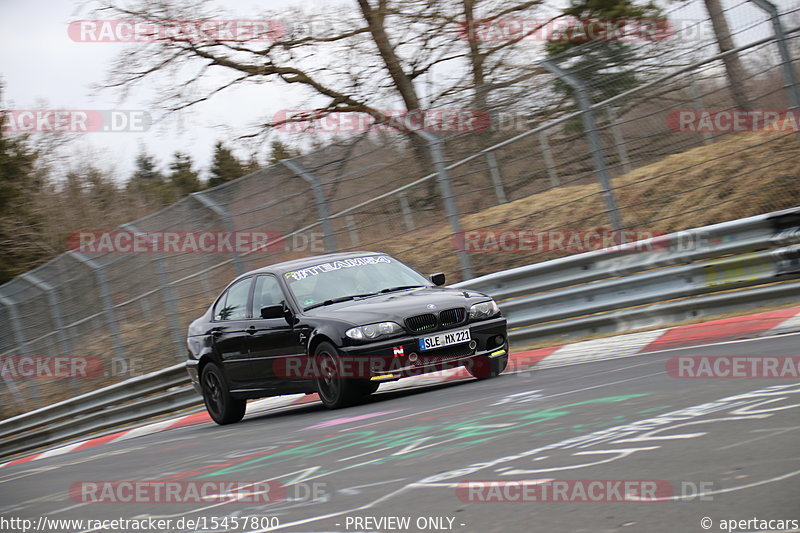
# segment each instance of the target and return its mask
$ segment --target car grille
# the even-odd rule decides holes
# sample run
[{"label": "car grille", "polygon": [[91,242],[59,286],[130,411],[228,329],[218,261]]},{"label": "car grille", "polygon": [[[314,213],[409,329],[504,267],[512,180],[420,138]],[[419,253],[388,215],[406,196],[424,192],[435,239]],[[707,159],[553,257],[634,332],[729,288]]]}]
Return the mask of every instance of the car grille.
[{"label": "car grille", "polygon": [[459,324],[465,320],[466,316],[466,312],[464,308],[455,308],[442,311],[439,316],[441,327],[447,327]]},{"label": "car grille", "polygon": [[467,356],[474,354],[475,350],[474,348],[470,348],[469,343],[464,343],[458,345],[435,349],[419,353],[419,359],[416,364],[428,365],[435,364]]},{"label": "car grille", "polygon": [[435,315],[431,314],[424,314],[410,317],[405,320],[406,325],[411,332],[422,332],[435,329],[437,325],[437,320]]}]

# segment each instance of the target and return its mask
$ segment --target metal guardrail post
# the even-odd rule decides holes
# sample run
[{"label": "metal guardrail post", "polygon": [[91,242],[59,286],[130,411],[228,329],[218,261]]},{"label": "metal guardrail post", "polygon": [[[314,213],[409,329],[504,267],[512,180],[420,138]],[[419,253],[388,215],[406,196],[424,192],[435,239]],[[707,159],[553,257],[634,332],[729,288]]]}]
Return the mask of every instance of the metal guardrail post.
[{"label": "metal guardrail post", "polygon": [[[183,359],[185,355],[184,340],[178,319],[178,313],[175,304],[176,300],[173,288],[164,265],[165,259],[162,253],[154,253],[153,263],[159,280],[162,293],[162,299],[169,324],[171,336],[176,349],[176,354],[179,359]],[[126,229],[132,232],[146,235],[148,233],[141,230],[132,223],[120,225],[121,228]]]},{"label": "metal guardrail post", "polygon": [[541,148],[545,165],[550,182],[553,187],[556,187],[560,185],[560,181],[557,174],[550,146],[548,137],[545,131],[541,131],[538,135],[539,139],[539,143]]},{"label": "metal guardrail post", "polygon": [[103,266],[97,262],[75,251],[70,251],[66,254],[82,264],[88,267],[94,272],[100,293],[106,319],[113,341],[117,358],[121,364],[126,359],[124,346],[121,340],[121,335],[112,300],[108,287],[108,283]]},{"label": "metal guardrail post", "polygon": [[296,175],[300,177],[309,184],[314,194],[318,212],[324,233],[325,247],[327,252],[336,252],[337,248],[328,210],[327,201],[319,179],[313,174],[297,163],[291,158],[280,160],[281,163]]},{"label": "metal guardrail post", "polygon": [[[431,133],[418,128],[408,128],[427,142],[432,158],[436,172],[437,181],[439,185],[448,220],[454,235],[461,233],[461,229],[459,213],[454,199],[449,176],[441,147],[441,140],[436,136]],[[468,254],[464,249],[458,252],[462,275],[466,279],[470,279],[474,277],[471,260]]]},{"label": "metal guardrail post", "polygon": [[754,4],[768,14],[773,28],[773,36],[779,51],[786,84],[787,97],[790,108],[800,112],[800,88],[794,68],[791,55],[787,45],[787,38],[786,33],[780,20],[779,12],[776,6],[768,0],[749,0]]},{"label": "metal guardrail post", "polygon": [[578,78],[549,60],[540,62],[544,68],[554,74],[574,89],[577,101],[581,110],[581,116],[592,156],[594,166],[605,202],[610,222],[613,229],[619,231],[622,227],[618,210],[610,182],[610,178],[604,156],[602,141],[598,133],[597,127],[593,110],[583,82]]},{"label": "metal guardrail post", "polygon": [[398,199],[406,228],[409,231],[413,231],[415,228],[414,220],[413,219],[413,215],[408,202],[407,196],[405,192],[400,192],[398,195]]},{"label": "metal guardrail post", "polygon": [[[226,229],[228,231],[232,233],[235,231],[235,225],[232,218],[226,209],[211,199],[206,196],[204,191],[192,193],[189,195],[221,218]],[[243,274],[244,270],[239,253],[234,253],[233,262],[237,274]]]}]

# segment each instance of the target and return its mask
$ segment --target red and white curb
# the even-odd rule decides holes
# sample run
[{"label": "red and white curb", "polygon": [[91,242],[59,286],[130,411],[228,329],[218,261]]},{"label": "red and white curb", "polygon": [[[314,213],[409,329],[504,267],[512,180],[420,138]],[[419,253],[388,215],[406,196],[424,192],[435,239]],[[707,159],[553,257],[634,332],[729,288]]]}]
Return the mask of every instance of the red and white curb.
[{"label": "red and white curb", "polygon": [[[695,324],[622,335],[514,353],[510,356],[508,372],[520,372],[528,370],[535,366],[539,369],[641,355],[662,350],[800,331],[800,306],[780,310]],[[69,444],[0,464],[0,468],[47,458],[167,430],[211,422],[209,415],[203,411],[129,429],[103,436]],[[379,390],[384,391],[429,385],[470,378],[465,368],[456,368],[382,384]],[[318,402],[317,395],[296,394],[252,401],[248,405],[246,414],[251,415],[283,407]]]}]

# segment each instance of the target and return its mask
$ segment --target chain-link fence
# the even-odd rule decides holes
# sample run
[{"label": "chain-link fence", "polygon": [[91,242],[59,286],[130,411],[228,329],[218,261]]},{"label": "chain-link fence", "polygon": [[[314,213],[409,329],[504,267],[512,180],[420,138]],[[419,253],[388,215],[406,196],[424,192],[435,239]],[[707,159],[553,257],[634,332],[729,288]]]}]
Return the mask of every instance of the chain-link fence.
[{"label": "chain-link fence", "polygon": [[[36,378],[13,373],[24,366],[3,367],[2,416],[8,416],[183,360],[186,328],[236,274],[271,263],[328,251],[375,250],[390,252],[423,272],[444,271],[452,281],[587,250],[586,235],[612,235],[611,242],[705,225],[800,204],[800,137],[789,122],[799,111],[790,57],[798,57],[797,9],[781,13],[783,40],[766,14],[732,29],[737,54],[748,75],[735,81],[745,88],[749,109],[738,109],[723,61],[734,53],[718,54],[708,18],[693,20],[686,4],[666,13],[671,26],[666,38],[625,44],[605,41],[587,42],[547,61],[523,94],[509,91],[489,103],[492,127],[448,135],[421,133],[363,133],[253,173],[213,189],[194,194],[161,211],[116,229],[134,234],[222,232],[269,232],[267,245],[246,251],[211,253],[160,249],[153,253],[70,251],[0,287],[0,319],[8,326],[0,342],[0,356],[43,365]],[[66,378],[47,377],[53,369],[40,361],[61,356],[91,357],[101,368],[88,379],[68,372]],[[612,54],[625,59],[599,72],[594,58]],[[495,127],[509,116],[528,125],[524,131]],[[744,110],[750,113],[739,128],[720,123],[722,116],[736,122]],[[743,2],[726,8],[729,16],[753,4]],[[590,246],[608,245],[602,236]]]}]

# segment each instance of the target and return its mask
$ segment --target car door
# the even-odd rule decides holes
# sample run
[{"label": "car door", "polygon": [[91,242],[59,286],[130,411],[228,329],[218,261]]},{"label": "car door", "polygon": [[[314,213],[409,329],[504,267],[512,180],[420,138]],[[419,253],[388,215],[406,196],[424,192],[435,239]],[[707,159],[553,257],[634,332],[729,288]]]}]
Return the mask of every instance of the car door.
[{"label": "car door", "polygon": [[277,305],[285,305],[286,298],[277,279],[271,275],[258,275],[255,280],[251,310],[253,329],[250,336],[250,356],[253,374],[259,385],[268,388],[277,388],[288,387],[298,380],[287,374],[286,369],[299,361],[305,361],[305,349],[300,343],[298,334],[284,318],[276,318],[262,319],[260,311],[262,307]]},{"label": "car door", "polygon": [[234,389],[242,386],[252,380],[251,367],[249,355],[249,334],[246,329],[252,325],[248,319],[248,305],[253,279],[249,277],[238,281],[229,287],[216,303],[214,310],[214,323],[211,330],[215,349],[220,358],[231,388]]}]

